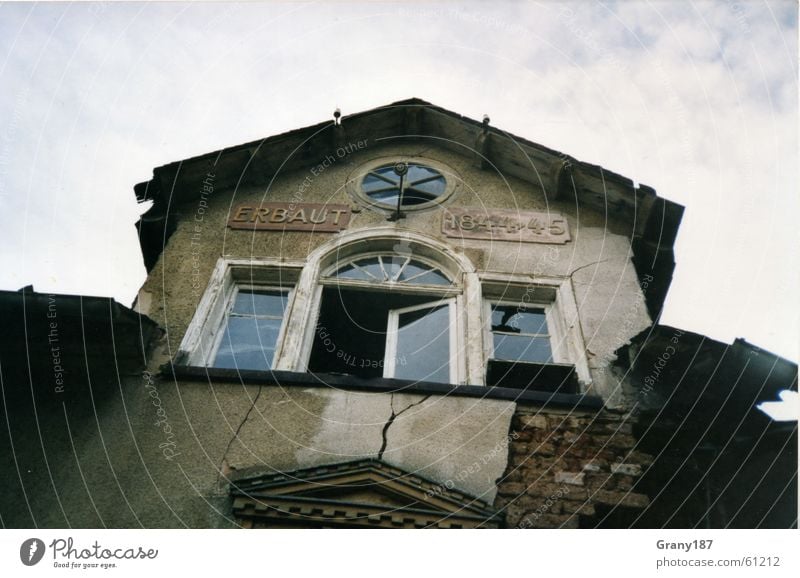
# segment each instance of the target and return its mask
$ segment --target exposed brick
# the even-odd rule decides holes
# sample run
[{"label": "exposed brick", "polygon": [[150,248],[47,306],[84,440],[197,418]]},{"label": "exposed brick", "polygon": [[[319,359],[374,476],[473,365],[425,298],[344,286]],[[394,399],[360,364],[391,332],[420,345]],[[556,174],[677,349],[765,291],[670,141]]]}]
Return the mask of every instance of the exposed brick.
[{"label": "exposed brick", "polygon": [[605,425],[605,429],[610,432],[620,434],[624,434],[631,435],[633,431],[633,426],[629,423],[610,423]]},{"label": "exposed brick", "polygon": [[573,485],[580,486],[584,485],[584,472],[569,472],[561,471],[555,473],[555,484],[568,484]]},{"label": "exposed brick", "polygon": [[515,436],[511,441],[512,445],[517,442],[530,442],[533,438],[533,432],[530,430],[523,430],[514,431],[513,435]]},{"label": "exposed brick", "polygon": [[621,448],[633,448],[636,444],[636,440],[630,435],[621,434],[617,435],[612,435],[609,441],[609,445],[612,447]]},{"label": "exposed brick", "polygon": [[614,474],[620,474],[632,476],[637,476],[641,474],[641,467],[637,464],[614,463],[610,465],[610,471]]},{"label": "exposed brick", "polygon": [[521,426],[521,429],[548,429],[548,419],[543,415],[536,414],[538,415],[523,415],[519,417],[519,422]]},{"label": "exposed brick", "polygon": [[613,482],[610,474],[604,473],[599,473],[595,474],[587,474],[584,479],[584,485],[592,490],[606,489],[610,489]]},{"label": "exposed brick", "polygon": [[634,486],[636,482],[636,478],[631,476],[621,475],[615,475],[614,480],[613,487],[618,490],[622,490],[626,491],[631,490]]},{"label": "exposed brick", "polygon": [[589,516],[595,516],[595,511],[594,504],[589,501],[564,501],[561,505],[562,513]]},{"label": "exposed brick", "polygon": [[537,444],[533,443],[528,447],[531,447],[536,454],[544,456],[553,456],[556,452],[556,447],[551,443],[543,443]]},{"label": "exposed brick", "polygon": [[562,497],[566,495],[571,495],[573,491],[572,487],[567,487],[563,484],[548,483],[543,480],[532,484],[526,489],[526,493],[531,496],[542,497]]},{"label": "exposed brick", "polygon": [[526,484],[519,482],[505,482],[500,485],[498,489],[498,493],[503,496],[510,496],[515,497],[524,494],[527,488]]},{"label": "exposed brick", "polygon": [[524,529],[531,528],[529,529],[566,528],[578,528],[578,521],[576,517],[567,515],[543,514],[539,515],[535,514],[531,514],[519,520],[517,526]]}]

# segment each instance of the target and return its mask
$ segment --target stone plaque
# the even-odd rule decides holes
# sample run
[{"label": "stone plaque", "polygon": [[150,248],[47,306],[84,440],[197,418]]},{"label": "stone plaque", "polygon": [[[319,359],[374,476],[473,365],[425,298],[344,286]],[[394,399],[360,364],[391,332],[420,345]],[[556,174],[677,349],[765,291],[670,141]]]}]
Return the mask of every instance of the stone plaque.
[{"label": "stone plaque", "polygon": [[571,240],[566,219],[560,213],[508,210],[489,210],[481,208],[463,208],[453,207],[444,211],[442,221],[442,232],[449,237],[468,239],[479,239],[533,243],[563,244]]},{"label": "stone plaque", "polygon": [[240,203],[232,209],[228,222],[228,227],[234,229],[259,230],[333,232],[337,232],[347,228],[351,216],[350,206],[337,204],[287,203]]}]

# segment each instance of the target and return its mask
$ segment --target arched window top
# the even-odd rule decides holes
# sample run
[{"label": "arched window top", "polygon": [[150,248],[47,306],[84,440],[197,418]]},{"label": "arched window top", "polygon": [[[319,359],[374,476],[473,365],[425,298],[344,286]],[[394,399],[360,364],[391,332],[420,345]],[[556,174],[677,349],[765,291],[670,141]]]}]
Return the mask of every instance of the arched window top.
[{"label": "arched window top", "polygon": [[380,283],[389,283],[409,285],[421,285],[452,286],[452,281],[442,269],[426,261],[410,256],[399,254],[374,254],[357,256],[343,263],[337,263],[325,277],[329,278]]}]

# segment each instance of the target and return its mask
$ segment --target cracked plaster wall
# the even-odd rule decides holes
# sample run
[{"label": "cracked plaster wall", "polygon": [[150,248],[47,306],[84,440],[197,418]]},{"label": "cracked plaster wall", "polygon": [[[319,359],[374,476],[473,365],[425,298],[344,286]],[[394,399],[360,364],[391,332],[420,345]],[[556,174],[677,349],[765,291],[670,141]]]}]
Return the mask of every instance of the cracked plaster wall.
[{"label": "cracked plaster wall", "polygon": [[[567,218],[573,240],[565,245],[490,243],[474,240],[453,241],[441,235],[439,210],[411,213],[396,226],[413,229],[452,244],[481,271],[538,274],[571,278],[593,380],[591,393],[603,396],[611,405],[618,403],[617,382],[606,369],[614,357],[612,352],[651,323],[631,260],[628,227],[610,216],[586,209],[576,210],[574,202],[546,200],[540,189],[529,183],[473,168],[470,160],[449,151],[422,145],[397,145],[374,147],[371,142],[365,151],[344,158],[311,179],[298,200],[298,185],[312,174],[306,170],[280,176],[271,184],[267,198],[263,187],[247,187],[236,191],[214,190],[198,228],[198,204],[190,203],[176,208],[177,228],[142,289],[145,312],[168,331],[162,354],[149,363],[152,373],[176,352],[198,304],[212,270],[220,256],[235,258],[264,257],[300,259],[333,236],[329,233],[231,231],[225,226],[231,202],[260,201],[354,203],[343,186],[354,168],[376,156],[421,154],[450,165],[461,180],[460,188],[447,203],[452,206],[478,206],[561,212]],[[385,461],[491,501],[496,494],[496,482],[506,466],[509,423],[515,407],[513,403],[466,398],[373,394],[313,388],[305,389],[188,382],[162,383],[164,408],[175,417],[175,435],[183,450],[174,461],[157,460],[156,475],[168,481],[177,510],[189,513],[193,525],[225,525],[226,476],[294,468],[381,455]],[[361,209],[353,213],[348,231],[388,224],[383,215]],[[158,455],[158,436],[149,431],[143,444],[143,451]],[[206,516],[200,521],[193,510],[201,503]]]}]

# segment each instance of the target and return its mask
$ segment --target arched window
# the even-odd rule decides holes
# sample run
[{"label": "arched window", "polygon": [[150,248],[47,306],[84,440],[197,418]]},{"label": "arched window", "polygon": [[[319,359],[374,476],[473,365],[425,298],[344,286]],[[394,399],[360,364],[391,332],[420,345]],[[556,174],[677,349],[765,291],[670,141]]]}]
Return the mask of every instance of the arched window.
[{"label": "arched window", "polygon": [[382,283],[392,283],[412,285],[452,285],[452,282],[444,272],[436,266],[407,256],[386,254],[379,254],[371,256],[354,258],[344,265],[337,265],[335,269],[329,273],[328,277],[343,280],[357,280]]},{"label": "arched window", "polygon": [[450,274],[431,259],[415,254],[410,245],[395,245],[395,251],[383,251],[355,254],[333,262],[323,270],[319,280],[322,287],[318,318],[308,368],[312,372],[356,375],[362,377],[381,377],[458,384],[460,374],[458,297],[462,291]]}]

